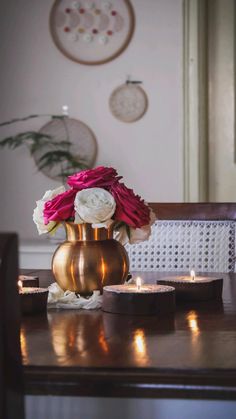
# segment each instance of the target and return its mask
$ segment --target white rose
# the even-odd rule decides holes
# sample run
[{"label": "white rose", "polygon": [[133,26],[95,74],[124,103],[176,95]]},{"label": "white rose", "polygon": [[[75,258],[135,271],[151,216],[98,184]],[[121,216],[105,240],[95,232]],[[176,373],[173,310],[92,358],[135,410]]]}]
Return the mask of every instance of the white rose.
[{"label": "white rose", "polygon": [[33,220],[35,223],[37,227],[39,235],[46,233],[47,233],[53,229],[57,223],[53,221],[49,222],[46,226],[44,223],[44,219],[43,214],[44,206],[46,202],[52,199],[56,196],[64,192],[65,192],[65,190],[64,185],[53,190],[49,190],[45,192],[44,196],[40,200],[36,201],[36,208],[34,209],[33,216]]},{"label": "white rose", "polygon": [[83,222],[95,224],[103,223],[111,219],[114,213],[116,208],[116,204],[114,198],[109,192],[104,189],[100,188],[90,188],[77,192],[74,203],[75,213],[75,222],[78,223],[83,223]]}]

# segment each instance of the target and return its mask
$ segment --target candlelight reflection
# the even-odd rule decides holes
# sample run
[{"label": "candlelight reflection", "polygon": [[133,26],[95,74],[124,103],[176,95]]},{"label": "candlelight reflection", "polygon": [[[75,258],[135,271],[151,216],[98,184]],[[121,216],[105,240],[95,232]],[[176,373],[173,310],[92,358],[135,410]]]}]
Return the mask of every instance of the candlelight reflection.
[{"label": "candlelight reflection", "polygon": [[99,342],[100,346],[105,353],[108,353],[109,351],[109,349],[107,343],[105,339],[104,331],[102,328],[100,331],[99,338]]},{"label": "candlelight reflection", "polygon": [[200,331],[198,324],[198,320],[196,312],[193,310],[187,315],[187,319],[189,327],[191,331],[194,335],[198,335]]},{"label": "candlelight reflection", "polygon": [[106,265],[104,261],[104,259],[105,258],[101,257],[101,271],[102,275],[101,280],[103,285],[104,283],[104,282],[106,274]]},{"label": "candlelight reflection", "polygon": [[72,348],[75,352],[75,353],[77,352],[82,357],[86,356],[85,355],[86,347],[86,343],[84,339],[83,332],[79,330],[76,331],[77,335],[75,341],[75,343]]},{"label": "candlelight reflection", "polygon": [[25,332],[26,331],[22,328],[21,327],[20,334],[20,338],[21,352],[23,360],[26,362],[28,361],[28,353],[27,342]]},{"label": "candlelight reflection", "polygon": [[134,347],[136,361],[143,366],[148,364],[149,358],[147,352],[147,350],[146,337],[143,329],[138,329],[134,331],[134,339],[133,343]]},{"label": "candlelight reflection", "polygon": [[[105,338],[101,316],[99,312],[90,313],[84,312],[77,313],[68,311],[59,313],[57,312],[51,312],[49,318],[51,337],[52,335],[52,343],[54,352],[57,356],[58,362],[63,365],[73,359],[76,359],[83,364],[89,362],[95,354],[99,353],[105,356],[108,352],[108,347]],[[95,331],[92,334],[91,330]]]},{"label": "candlelight reflection", "polygon": [[134,339],[135,343],[136,349],[137,352],[142,355],[146,353],[146,351],[145,338],[143,330],[137,330],[135,333]]}]

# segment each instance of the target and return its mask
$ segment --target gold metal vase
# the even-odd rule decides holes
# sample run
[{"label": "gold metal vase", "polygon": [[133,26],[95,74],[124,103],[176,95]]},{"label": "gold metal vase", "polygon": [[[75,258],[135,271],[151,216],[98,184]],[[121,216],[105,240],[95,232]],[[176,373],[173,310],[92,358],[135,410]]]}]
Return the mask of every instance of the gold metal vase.
[{"label": "gold metal vase", "polygon": [[60,244],[53,255],[52,264],[52,270],[57,283],[64,290],[69,290],[84,295],[89,295],[95,290],[102,290],[103,286],[124,283],[128,275],[129,267],[129,262],[128,255],[124,247],[117,241],[113,237],[113,225],[109,228],[92,228],[92,224],[77,224],[69,222],[64,223],[67,235],[67,240]]}]

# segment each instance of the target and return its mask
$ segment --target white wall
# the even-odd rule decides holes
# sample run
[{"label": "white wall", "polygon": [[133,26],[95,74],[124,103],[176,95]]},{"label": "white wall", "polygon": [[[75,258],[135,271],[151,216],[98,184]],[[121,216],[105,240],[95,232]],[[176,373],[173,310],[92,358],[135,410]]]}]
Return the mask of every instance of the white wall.
[{"label": "white wall", "polygon": [[[45,0],[3,0],[1,4],[0,27],[0,63],[1,80],[0,121],[36,113],[60,113],[62,104],[67,104],[70,109],[70,115],[83,121],[91,127],[97,138],[99,149],[96,165],[104,164],[115,167],[124,177],[125,182],[148,201],[182,201],[182,8],[182,0],[132,0],[136,17],[136,26],[133,39],[123,54],[109,63],[98,66],[85,66],[72,62],[57,50],[51,38],[48,28],[48,17],[53,1]],[[16,151],[0,150],[0,173],[1,207],[0,230],[15,230],[19,232],[21,239],[37,239],[38,235],[32,221],[32,213],[36,199],[40,198],[46,189],[54,188],[57,184],[38,172],[26,149]],[[114,118],[109,111],[108,100],[112,90],[125,81],[128,74],[134,79],[144,80],[143,86],[149,97],[149,110],[141,120],[131,124],[122,123]],[[0,137],[33,128],[38,130],[47,120],[41,119],[0,129]]]}]

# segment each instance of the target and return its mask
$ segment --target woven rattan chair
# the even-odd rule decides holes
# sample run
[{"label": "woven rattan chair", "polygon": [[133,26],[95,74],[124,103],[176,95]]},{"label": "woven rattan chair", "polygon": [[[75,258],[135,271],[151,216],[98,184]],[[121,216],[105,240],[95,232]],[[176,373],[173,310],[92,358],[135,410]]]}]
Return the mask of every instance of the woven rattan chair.
[{"label": "woven rattan chair", "polygon": [[150,206],[152,207],[158,218],[152,227],[152,234],[148,241],[133,245],[126,245],[130,260],[130,270],[155,271],[180,271],[185,272],[193,269],[197,272],[233,272],[235,269],[235,236],[236,204],[232,203],[185,203],[181,204],[171,203],[151,203]]}]

